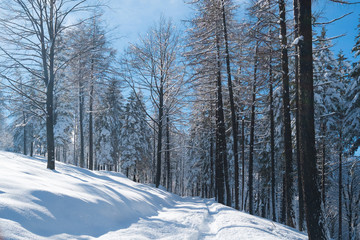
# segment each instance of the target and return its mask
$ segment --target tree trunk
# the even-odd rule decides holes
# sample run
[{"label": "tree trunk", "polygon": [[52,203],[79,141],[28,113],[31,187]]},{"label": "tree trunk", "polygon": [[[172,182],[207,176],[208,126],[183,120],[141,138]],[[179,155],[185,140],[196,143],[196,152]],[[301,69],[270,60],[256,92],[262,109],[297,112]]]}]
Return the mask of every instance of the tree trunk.
[{"label": "tree trunk", "polygon": [[253,211],[253,165],[254,145],[254,140],[255,120],[255,111],[256,93],[257,75],[258,59],[257,61],[258,49],[258,43],[256,43],[256,47],[254,63],[254,76],[252,90],[251,114],[250,127],[250,132],[249,161],[248,178],[249,202],[249,213],[251,214],[255,213]]},{"label": "tree trunk", "polygon": [[89,170],[93,170],[94,163],[93,156],[93,107],[94,95],[93,97],[94,89],[94,77],[93,73],[94,69],[94,61],[92,58],[91,65],[91,78],[90,87],[89,106],[89,167],[88,165]]},{"label": "tree trunk", "polygon": [[276,217],[275,190],[275,130],[274,117],[273,96],[273,86],[272,65],[272,59],[270,55],[269,72],[269,76],[270,80],[269,85],[269,90],[270,110],[270,114],[269,112],[270,118],[270,149],[271,169],[271,198],[272,216],[272,220],[276,222]]},{"label": "tree trunk", "polygon": [[27,155],[27,136],[26,121],[25,113],[23,111],[23,154],[26,155]]},{"label": "tree trunk", "polygon": [[321,166],[322,164],[321,181],[321,196],[324,208],[325,210],[326,204],[326,189],[325,185],[326,179],[325,175],[326,171],[326,164],[325,166],[326,160],[326,137],[325,139],[326,133],[326,128],[325,123],[322,123],[322,134],[321,134],[323,138],[322,141],[322,161]]},{"label": "tree trunk", "polygon": [[[298,218],[299,216],[298,222],[299,226],[298,227],[301,232],[303,230],[304,214],[304,208],[303,191],[301,174],[300,153],[300,147],[299,138],[300,134],[299,129],[299,77],[299,66],[298,49],[298,45],[295,45],[295,57],[294,61],[295,69],[295,97],[296,111],[295,115],[296,133],[296,158],[297,166],[298,188]],[[298,9],[297,0],[295,0],[294,2],[293,0],[294,14],[294,23],[295,35],[295,39],[299,37],[298,32]]]},{"label": "tree trunk", "polygon": [[241,138],[242,156],[242,179],[241,196],[241,210],[242,210],[246,209],[244,208],[245,200],[244,202],[245,194],[245,120],[246,119],[242,118],[242,134]]},{"label": "tree trunk", "polygon": [[215,196],[214,189],[214,157],[214,146],[213,135],[211,135],[210,140],[210,172],[210,194],[209,198]]},{"label": "tree trunk", "polygon": [[292,205],[293,193],[292,162],[292,151],[291,128],[290,110],[289,89],[289,81],[288,58],[286,26],[286,13],[285,4],[284,0],[279,0],[280,29],[281,35],[281,64],[282,72],[283,94],[283,106],[284,128],[284,141],[285,163],[285,196],[286,218],[286,224],[289,226],[294,227],[293,220],[293,210]]},{"label": "tree trunk", "polygon": [[231,74],[230,57],[228,43],[227,24],[226,20],[225,5],[224,0],[222,0],[222,13],[224,33],[225,46],[226,60],[227,69],[228,83],[228,87],[230,102],[231,115],[233,139],[233,153],[234,157],[235,177],[235,181],[234,179],[235,187],[235,209],[239,210],[239,179],[238,146],[238,133],[237,129],[238,124],[237,123],[236,110],[234,101]]},{"label": "tree trunk", "polygon": [[338,212],[339,210],[338,216],[339,220],[338,227],[339,225],[338,236],[338,240],[341,240],[342,238],[342,150],[343,152],[342,145],[342,130],[340,127],[339,142],[339,146],[340,144],[339,151],[339,167],[338,186]]},{"label": "tree trunk", "polygon": [[167,167],[167,178],[166,187],[169,192],[171,191],[171,177],[170,160],[170,122],[169,113],[167,113],[166,116],[166,145],[165,160]]},{"label": "tree trunk", "polygon": [[162,133],[163,123],[163,105],[164,107],[163,100],[164,95],[163,84],[163,79],[161,79],[159,95],[159,100],[158,119],[158,128],[157,155],[157,164],[156,179],[155,183],[156,187],[159,187],[161,178],[161,164],[162,144]]},{"label": "tree trunk", "polygon": [[303,186],[306,218],[309,240],[325,240],[326,238],[324,228],[324,224],[321,207],[321,198],[319,190],[319,184],[317,175],[316,156],[315,141],[314,118],[314,103],[313,80],[313,67],[312,44],[312,14],[311,1],[305,0],[298,0],[299,15],[298,22],[299,34],[302,38],[299,44],[299,103],[300,151],[300,158]]},{"label": "tree trunk", "polygon": [[33,153],[34,145],[33,138],[30,144],[30,156],[33,157]]},{"label": "tree trunk", "polygon": [[216,105],[217,103],[216,114],[216,185],[218,200],[219,203],[225,204],[224,198],[225,192],[224,188],[224,184],[227,184],[226,188],[227,200],[228,202],[229,195],[228,188],[228,184],[224,178],[227,174],[225,167],[226,155],[226,138],[225,127],[223,106],[222,91],[221,67],[220,56],[220,52],[219,39],[216,35],[217,55],[217,80],[216,84],[217,90],[217,98]]},{"label": "tree trunk", "polygon": [[[80,136],[80,161],[79,163],[81,168],[85,167],[84,166],[84,138],[83,121],[83,117],[84,99],[83,88],[82,79],[79,78],[78,86],[79,102],[79,118]],[[81,65],[80,63],[80,67],[81,69]],[[80,70],[79,71],[80,73]]]}]

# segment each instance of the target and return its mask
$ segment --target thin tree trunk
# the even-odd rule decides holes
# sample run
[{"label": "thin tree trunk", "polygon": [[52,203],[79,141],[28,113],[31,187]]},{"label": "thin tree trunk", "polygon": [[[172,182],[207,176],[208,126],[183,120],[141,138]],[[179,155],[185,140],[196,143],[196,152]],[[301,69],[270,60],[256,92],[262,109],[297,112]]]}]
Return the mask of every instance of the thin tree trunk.
[{"label": "thin tree trunk", "polygon": [[293,195],[292,160],[292,151],[291,128],[290,110],[289,87],[289,81],[288,58],[286,26],[286,17],[285,0],[279,0],[280,29],[281,35],[281,64],[282,72],[283,94],[283,98],[284,136],[285,165],[285,192],[286,222],[287,225],[292,227],[294,226],[293,219],[293,212],[292,203]]},{"label": "thin tree trunk", "polygon": [[325,139],[326,133],[326,128],[325,123],[322,123],[322,138],[323,136],[322,143],[322,164],[321,181],[321,196],[324,208],[325,210],[326,204],[326,189],[325,185],[326,179],[325,175],[326,165],[325,166],[326,160],[326,137]]},{"label": "thin tree trunk", "polygon": [[159,187],[161,178],[161,163],[162,145],[162,141],[163,115],[163,109],[164,103],[163,99],[164,95],[163,84],[163,80],[161,76],[160,90],[159,93],[159,97],[158,122],[158,128],[157,155],[157,164],[156,179],[155,183],[156,187]]},{"label": "thin tree trunk", "polygon": [[245,195],[245,120],[246,119],[242,118],[242,134],[241,138],[242,156],[242,179],[241,196],[241,210],[245,210],[244,209],[245,200],[244,202]]},{"label": "thin tree trunk", "polygon": [[153,158],[152,175],[153,183],[157,182],[156,181],[156,136],[155,138],[156,134],[156,129],[155,131],[156,124],[154,120],[153,135]]},{"label": "thin tree trunk", "polygon": [[33,138],[30,144],[30,156],[33,157],[33,153],[34,145]]},{"label": "thin tree trunk", "polygon": [[[300,134],[299,129],[299,70],[298,45],[295,45],[295,57],[294,61],[295,69],[295,96],[296,112],[295,116],[296,132],[296,158],[297,166],[298,188],[298,199],[299,197],[298,204],[298,222],[299,226],[298,227],[301,232],[303,230],[304,216],[304,208],[303,191],[301,174],[300,153],[300,147],[299,138]],[[297,0],[293,1],[294,13],[294,19],[295,39],[299,38],[298,31],[298,9]]]},{"label": "thin tree trunk", "polygon": [[312,44],[312,7],[311,5],[312,1],[304,0],[298,0],[299,15],[298,22],[299,34],[302,38],[299,44],[299,102],[300,150],[300,158],[303,186],[306,218],[309,240],[325,240],[326,237],[324,229],[324,224],[321,207],[321,196],[319,190],[319,184],[317,174],[315,140],[314,117],[314,103],[313,80],[313,67]]},{"label": "thin tree trunk", "polygon": [[214,149],[214,144],[213,137],[211,134],[210,141],[210,169],[211,173],[210,182],[210,197],[211,197],[215,196],[214,189],[214,158],[214,153],[213,155]]},{"label": "thin tree trunk", "polygon": [[225,127],[223,106],[222,91],[221,67],[220,56],[220,52],[219,39],[216,35],[217,55],[217,80],[216,84],[217,90],[217,97],[216,120],[216,185],[218,200],[218,202],[223,204],[225,203],[224,198],[225,195],[224,184],[226,185],[227,205],[228,203],[230,193],[228,189],[229,188],[229,184],[226,180],[227,173],[227,169],[225,169],[226,155],[226,138]]},{"label": "thin tree trunk", "polygon": [[255,111],[256,93],[257,75],[258,59],[257,61],[258,49],[258,43],[256,43],[256,49],[254,63],[254,76],[252,90],[251,114],[250,127],[250,138],[249,161],[248,178],[249,202],[249,213],[251,214],[255,213],[253,211],[253,165],[254,145],[254,140],[255,120]]},{"label": "thin tree trunk", "polygon": [[54,154],[55,150],[54,133],[54,110],[53,105],[54,83],[55,79],[54,70],[55,44],[55,39],[53,19],[54,17],[53,13],[54,11],[54,2],[50,0],[49,17],[49,22],[47,27],[49,36],[50,48],[49,54],[47,54],[46,47],[44,19],[40,19],[40,37],[42,56],[42,60],[44,77],[44,81],[46,88],[46,131],[47,153],[47,168],[54,170],[55,168],[55,158]]},{"label": "thin tree trunk", "polygon": [[27,136],[26,121],[25,113],[23,111],[23,154],[26,155],[27,155]]},{"label": "thin tree trunk", "polygon": [[342,150],[343,152],[342,145],[342,130],[340,127],[339,142],[340,147],[339,150],[339,167],[338,186],[338,212],[339,210],[338,217],[338,224],[339,228],[338,233],[338,240],[341,240],[342,238]]},{"label": "thin tree trunk", "polygon": [[88,165],[89,170],[93,170],[94,163],[93,156],[93,113],[94,89],[94,77],[93,73],[94,69],[94,61],[92,58],[91,63],[91,78],[90,87],[89,106],[89,167]]},{"label": "thin tree trunk", "polygon": [[[79,118],[80,136],[80,161],[79,163],[81,168],[85,167],[84,166],[84,139],[83,120],[83,115],[84,101],[83,86],[82,81],[80,78],[79,81],[78,85],[79,89],[78,91],[79,97]],[[81,71],[80,69],[79,72]]]},{"label": "thin tree trunk", "polygon": [[171,181],[170,156],[170,122],[169,113],[167,113],[166,116],[166,149],[165,156],[167,167],[167,178],[166,187],[168,191],[171,191]]},{"label": "thin tree trunk", "polygon": [[276,206],[275,199],[275,148],[275,130],[274,117],[273,96],[273,86],[272,65],[272,60],[270,55],[269,72],[269,76],[270,80],[269,85],[270,110],[270,114],[269,112],[270,118],[270,149],[271,169],[271,199],[272,205],[271,203],[272,209],[272,220],[276,222],[276,209],[275,204]]},{"label": "thin tree trunk", "polygon": [[236,110],[234,101],[231,74],[230,58],[228,42],[227,24],[226,20],[225,5],[224,0],[222,0],[222,13],[224,33],[225,46],[226,60],[227,69],[228,83],[228,87],[230,102],[231,115],[233,139],[233,153],[234,157],[235,177],[235,209],[239,209],[239,179],[238,146],[238,138]]}]

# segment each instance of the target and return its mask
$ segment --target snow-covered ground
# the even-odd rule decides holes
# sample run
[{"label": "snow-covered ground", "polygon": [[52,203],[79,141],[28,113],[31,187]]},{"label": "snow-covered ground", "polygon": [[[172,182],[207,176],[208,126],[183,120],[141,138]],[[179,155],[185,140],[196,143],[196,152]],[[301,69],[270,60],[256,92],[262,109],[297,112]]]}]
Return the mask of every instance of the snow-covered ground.
[{"label": "snow-covered ground", "polygon": [[22,155],[0,151],[0,239],[66,239],[178,239],[262,239],[266,240],[277,239],[295,240],[308,239],[305,235],[293,229],[271,221],[243,213],[217,203],[212,200],[188,197],[184,198],[147,185],[135,183],[118,173],[106,172],[94,172],[57,162],[56,171],[47,170],[45,159],[26,157]]}]

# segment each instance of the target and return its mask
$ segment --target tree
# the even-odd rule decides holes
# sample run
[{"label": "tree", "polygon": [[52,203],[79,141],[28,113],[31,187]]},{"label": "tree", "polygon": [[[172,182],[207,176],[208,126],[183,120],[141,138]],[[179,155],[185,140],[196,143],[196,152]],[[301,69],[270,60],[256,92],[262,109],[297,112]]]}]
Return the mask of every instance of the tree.
[{"label": "tree", "polygon": [[[178,104],[177,98],[182,91],[183,81],[183,69],[179,62],[180,58],[179,53],[179,36],[174,26],[171,21],[161,17],[159,22],[149,30],[146,37],[140,37],[140,43],[131,45],[123,59],[123,76],[129,84],[133,91],[142,90],[147,91],[143,94],[149,96],[149,100],[152,104],[156,113],[152,115],[144,105],[143,109],[149,118],[155,123],[157,136],[156,165],[156,173],[155,184],[158,188],[162,174],[163,137],[166,115],[166,111],[171,112]],[[156,115],[156,120],[153,116]]]},{"label": "tree", "polygon": [[303,189],[304,196],[306,217],[309,240],[326,240],[324,225],[321,208],[321,196],[319,190],[319,184],[317,176],[315,140],[314,117],[314,103],[313,80],[313,67],[312,44],[312,27],[311,23],[312,15],[312,8],[311,1],[303,0],[299,0],[297,1],[299,12],[298,18],[299,44],[299,118],[300,136],[299,140],[300,146],[300,168],[302,173]]},{"label": "tree", "polygon": [[[143,175],[149,174],[152,148],[151,143],[151,129],[146,121],[147,116],[146,115],[142,108],[144,105],[142,98],[141,93],[137,93],[131,92],[126,104],[124,114],[124,120],[123,125],[121,129],[121,150],[122,168],[126,171],[128,178],[130,170],[133,174],[134,178],[138,179]],[[144,180],[145,176],[141,178]]]},{"label": "tree", "polygon": [[47,165],[48,169],[55,169],[55,158],[54,154],[55,150],[54,127],[54,89],[55,79],[58,71],[61,67],[57,65],[57,58],[55,49],[57,48],[58,40],[59,35],[68,27],[64,23],[70,13],[80,10],[85,0],[80,0],[58,1],[54,0],[50,1],[40,0],[36,1],[24,0],[18,0],[14,1],[4,1],[2,4],[3,16],[0,20],[3,34],[1,39],[6,47],[0,47],[3,54],[9,61],[10,67],[15,66],[19,66],[23,69],[30,75],[42,80],[43,84],[46,104],[44,111],[46,118]]},{"label": "tree", "polygon": [[293,207],[292,209],[293,192],[292,163],[292,151],[291,128],[290,110],[289,83],[289,77],[287,41],[286,18],[285,0],[280,0],[279,3],[280,30],[281,38],[281,65],[282,79],[283,87],[282,85],[283,95],[283,107],[284,129],[284,142],[285,164],[285,174],[284,178],[285,192],[284,191],[285,197],[286,219],[286,224],[293,227],[294,226],[293,219]]}]

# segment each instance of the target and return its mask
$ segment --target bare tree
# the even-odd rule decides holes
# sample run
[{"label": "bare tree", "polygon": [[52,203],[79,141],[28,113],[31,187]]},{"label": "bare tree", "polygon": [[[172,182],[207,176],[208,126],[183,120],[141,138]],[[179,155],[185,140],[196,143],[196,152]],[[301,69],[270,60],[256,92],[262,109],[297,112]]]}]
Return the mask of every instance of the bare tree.
[{"label": "bare tree", "polygon": [[11,1],[2,1],[1,5],[1,9],[4,13],[0,19],[2,35],[0,40],[4,43],[0,48],[2,55],[8,63],[6,67],[12,68],[19,67],[25,70],[29,75],[42,80],[44,89],[45,101],[44,113],[46,120],[47,158],[48,157],[47,168],[51,169],[55,169],[54,142],[54,86],[57,73],[64,65],[58,62],[56,51],[59,35],[70,26],[65,22],[70,13],[78,11],[83,9],[83,3],[87,0],[34,0],[13,0]]},{"label": "bare tree", "polygon": [[162,165],[163,142],[164,126],[166,126],[166,119],[169,114],[177,108],[178,101],[177,97],[181,94],[181,86],[183,86],[183,72],[179,62],[179,37],[171,21],[161,17],[159,22],[149,30],[146,37],[140,37],[140,43],[131,45],[122,62],[124,77],[136,93],[137,88],[147,92],[149,96],[149,102],[151,102],[155,110],[154,115],[146,108],[150,106],[143,106],[144,110],[149,118],[155,123],[155,130],[157,134],[156,170],[155,184],[157,188],[160,184]]}]

